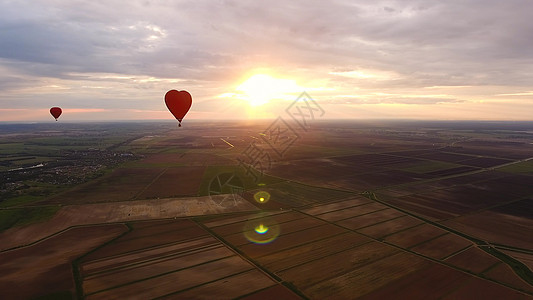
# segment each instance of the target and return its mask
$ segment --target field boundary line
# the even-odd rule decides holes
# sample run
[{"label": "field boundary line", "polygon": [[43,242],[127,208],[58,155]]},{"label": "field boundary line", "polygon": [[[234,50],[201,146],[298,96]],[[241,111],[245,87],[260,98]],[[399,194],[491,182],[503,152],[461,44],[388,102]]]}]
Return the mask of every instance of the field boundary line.
[{"label": "field boundary line", "polygon": [[291,290],[304,299],[310,299],[305,295],[298,289],[290,283],[284,281],[278,276],[264,267],[256,261],[245,254],[236,247],[229,243],[222,237],[201,223],[197,222],[199,226],[208,232],[219,241],[238,256],[263,273],[274,281],[274,282],[283,284],[283,285]]},{"label": "field boundary line", "polygon": [[[380,200],[376,196],[373,192],[368,192],[366,195],[371,199],[382,204],[398,210],[407,214],[415,218],[417,218],[427,223],[438,227],[451,233],[453,233],[473,242],[478,247],[502,262],[508,265],[512,269],[514,273],[524,281],[531,284],[533,280],[533,272],[521,262],[513,258],[510,258],[517,268],[519,268],[518,270],[509,263],[503,260],[507,255],[490,246],[488,242],[469,235],[448,227],[440,223],[428,220],[415,214]],[[478,274],[467,272],[467,273],[475,275],[477,277],[494,282],[517,291],[533,295],[533,292],[528,292],[522,290],[492,279],[480,276]],[[465,271],[442,261],[434,260],[436,261],[460,271],[465,273]],[[527,272],[523,273],[525,267],[531,274]],[[488,250],[484,249],[488,247]],[[390,243],[383,241],[388,244]],[[525,279],[522,275],[526,277]],[[428,259],[435,260],[430,258]]]},{"label": "field boundary line", "polygon": [[101,276],[109,275],[115,273],[126,270],[134,269],[155,263],[163,262],[177,258],[217,249],[223,246],[214,244],[213,245],[207,246],[192,250],[179,252],[173,254],[169,254],[159,257],[147,259],[121,266],[116,266],[106,269],[95,272],[83,277],[87,279],[97,278]]},{"label": "field boundary line", "polygon": [[169,168],[170,167],[166,167],[148,184],[140,191],[133,197],[132,198],[131,200],[143,200],[137,198],[143,193],[152,185],[165,173],[166,173]]}]

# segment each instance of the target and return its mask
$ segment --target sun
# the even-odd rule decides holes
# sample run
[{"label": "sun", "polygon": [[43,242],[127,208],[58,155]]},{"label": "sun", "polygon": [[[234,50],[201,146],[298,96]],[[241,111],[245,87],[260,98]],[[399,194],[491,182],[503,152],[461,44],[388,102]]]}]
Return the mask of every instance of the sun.
[{"label": "sun", "polygon": [[267,103],[271,100],[284,98],[286,94],[302,91],[302,88],[298,86],[294,80],[277,78],[271,76],[266,74],[255,74],[246,80],[235,89],[242,94],[242,98],[246,100],[252,106],[259,106]]}]

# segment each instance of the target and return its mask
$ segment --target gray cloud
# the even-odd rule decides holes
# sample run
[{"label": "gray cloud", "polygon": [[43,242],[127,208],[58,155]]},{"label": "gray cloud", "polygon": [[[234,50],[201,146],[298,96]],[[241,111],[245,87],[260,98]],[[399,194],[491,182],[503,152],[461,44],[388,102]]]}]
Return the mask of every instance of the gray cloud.
[{"label": "gray cloud", "polygon": [[322,104],[360,104],[358,105],[367,104],[408,104],[427,105],[447,103],[460,103],[465,102],[465,100],[445,98],[414,97],[384,97],[370,98],[344,97],[340,97],[337,99],[327,99],[318,101]]},{"label": "gray cloud", "polygon": [[[235,0],[131,1],[106,0],[94,1],[27,0],[23,1],[0,1],[0,66],[17,73],[0,75],[0,89],[7,90],[33,85],[42,77],[76,81],[82,73],[109,73],[183,79],[199,93],[224,92],[209,83],[233,83],[252,68],[269,67],[283,74],[293,74],[326,79],[344,89],[359,87],[372,90],[382,90],[410,87],[473,85],[530,86],[533,70],[533,4],[527,0],[469,0],[434,1],[420,0],[404,1],[396,0],[360,1],[344,0],[322,1],[239,1]],[[397,77],[383,80],[333,77],[329,72],[350,71],[361,69],[383,70],[395,73]],[[431,104],[459,100],[429,98],[365,100],[380,103]],[[139,90],[157,88],[155,83],[136,85]],[[85,79],[96,82],[103,80],[93,76]]]},{"label": "gray cloud", "polygon": [[[55,5],[41,1],[28,1],[17,4],[5,2],[1,5],[0,32],[0,57],[11,60],[61,66],[62,71],[109,72],[204,78],[220,78],[213,66],[241,70],[257,55],[263,56],[265,61],[286,62],[288,68],[296,66],[369,67],[393,70],[410,77],[415,84],[425,85],[428,81],[435,82],[485,84],[522,84],[533,70],[523,62],[532,62],[533,31],[532,12],[533,5],[528,1],[421,1],[374,1],[371,5],[364,1],[313,1],[297,2],[273,1],[268,3],[235,1],[183,1],[171,2],[167,5],[157,5],[149,1],[131,2],[126,6],[121,1],[89,2],[55,1]],[[164,34],[153,29],[160,29]]]}]

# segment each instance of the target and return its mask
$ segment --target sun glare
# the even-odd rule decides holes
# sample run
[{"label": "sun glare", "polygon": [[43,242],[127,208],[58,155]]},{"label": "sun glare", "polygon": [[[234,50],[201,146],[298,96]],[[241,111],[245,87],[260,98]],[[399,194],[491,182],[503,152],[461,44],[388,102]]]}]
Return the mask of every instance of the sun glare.
[{"label": "sun glare", "polygon": [[242,93],[245,100],[247,100],[251,106],[257,106],[265,104],[271,100],[284,98],[285,95],[289,93],[295,93],[303,91],[303,88],[297,85],[294,80],[275,78],[269,75],[263,74],[257,74],[250,77],[236,88],[237,91]]}]

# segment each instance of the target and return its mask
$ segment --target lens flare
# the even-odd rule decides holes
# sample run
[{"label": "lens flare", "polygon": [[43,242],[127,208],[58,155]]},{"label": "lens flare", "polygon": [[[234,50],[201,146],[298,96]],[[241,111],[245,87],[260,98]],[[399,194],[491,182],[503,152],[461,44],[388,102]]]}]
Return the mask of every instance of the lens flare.
[{"label": "lens flare", "polygon": [[260,234],[266,234],[264,233],[268,232],[269,228],[268,227],[263,225],[264,224],[260,224],[259,226],[255,228],[255,232],[259,233]]},{"label": "lens flare", "polygon": [[260,191],[256,193],[255,192],[254,197],[255,201],[262,204],[268,202],[270,198],[270,194],[268,192],[264,191]]},{"label": "lens flare", "polygon": [[280,231],[280,226],[271,218],[265,217],[261,217],[261,218],[250,220],[245,224],[244,233],[245,237],[251,242],[257,244],[266,244],[270,243],[276,239],[279,235]]}]

